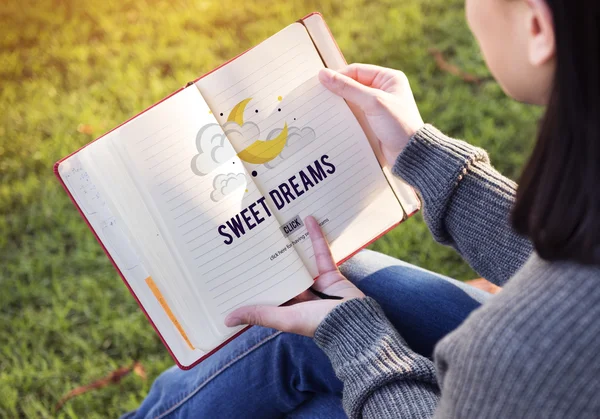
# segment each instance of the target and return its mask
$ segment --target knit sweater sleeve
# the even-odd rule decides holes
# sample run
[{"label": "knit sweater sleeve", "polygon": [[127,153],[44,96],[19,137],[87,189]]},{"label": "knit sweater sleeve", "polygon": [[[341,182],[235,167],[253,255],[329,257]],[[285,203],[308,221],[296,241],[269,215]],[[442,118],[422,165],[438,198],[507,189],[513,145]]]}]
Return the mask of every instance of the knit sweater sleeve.
[{"label": "knit sweater sleeve", "polygon": [[498,173],[491,165],[486,152],[465,142],[447,137],[431,125],[427,125],[415,134],[398,158],[393,168],[393,172],[415,188],[422,198],[424,205],[424,218],[435,239],[439,242],[454,247],[461,255],[481,276],[498,285],[502,285],[524,264],[532,251],[532,245],[527,239],[516,234],[510,225],[509,216],[515,199],[516,184]]},{"label": "knit sweater sleeve", "polygon": [[343,397],[344,409],[350,418],[375,418],[379,419],[404,418],[430,418],[434,414],[440,395],[437,383],[435,366],[431,360],[412,351],[390,323],[375,300],[368,297],[363,299],[355,299],[347,301],[336,307],[317,328],[314,339],[318,346],[327,354],[338,377],[344,382]]}]

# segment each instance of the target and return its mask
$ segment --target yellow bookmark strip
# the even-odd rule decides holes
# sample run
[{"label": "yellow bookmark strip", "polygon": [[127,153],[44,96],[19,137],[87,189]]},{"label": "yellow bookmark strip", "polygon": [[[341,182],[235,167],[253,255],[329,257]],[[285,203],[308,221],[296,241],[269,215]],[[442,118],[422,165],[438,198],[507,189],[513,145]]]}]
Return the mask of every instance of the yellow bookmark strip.
[{"label": "yellow bookmark strip", "polygon": [[147,284],[150,288],[164,310],[172,322],[180,333],[191,350],[194,350],[194,346],[192,344],[189,340],[185,332],[173,313],[169,307],[162,294],[156,285],[151,276],[148,276],[145,280]]}]

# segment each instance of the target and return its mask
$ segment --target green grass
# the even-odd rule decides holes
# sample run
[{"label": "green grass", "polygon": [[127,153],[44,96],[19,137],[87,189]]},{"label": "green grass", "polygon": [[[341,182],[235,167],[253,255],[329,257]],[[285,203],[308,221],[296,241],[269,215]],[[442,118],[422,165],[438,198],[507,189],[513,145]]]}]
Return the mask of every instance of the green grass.
[{"label": "green grass", "polygon": [[[61,417],[114,417],[139,405],[153,379],[173,362],[51,172],[53,163],[186,83],[315,9],[323,13],[348,60],[373,63],[405,70],[411,81],[424,118],[454,136],[462,137],[488,150],[498,169],[515,179],[531,146],[539,111],[508,100],[494,81],[474,86],[438,69],[428,51],[432,46],[442,51],[450,62],[478,76],[489,76],[466,25],[461,0],[360,0],[310,1],[268,0],[243,2],[230,0],[180,1],[100,0],[94,1],[4,0],[0,6],[0,417],[53,417],[53,405],[65,393],[138,358],[150,374],[147,382],[131,374],[119,384],[73,399],[59,412]],[[420,216],[416,216],[374,244],[373,248],[416,264],[463,280],[476,276],[453,250],[434,244]]]}]

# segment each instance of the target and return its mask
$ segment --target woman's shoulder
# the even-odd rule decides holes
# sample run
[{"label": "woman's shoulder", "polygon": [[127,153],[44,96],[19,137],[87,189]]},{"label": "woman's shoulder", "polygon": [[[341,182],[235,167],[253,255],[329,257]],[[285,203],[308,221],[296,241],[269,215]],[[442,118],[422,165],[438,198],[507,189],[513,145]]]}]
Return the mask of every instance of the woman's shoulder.
[{"label": "woman's shoulder", "polygon": [[[600,386],[597,374],[596,357],[600,350],[600,268],[565,262],[546,262],[534,254],[506,285],[503,290],[470,315],[460,327],[441,341],[436,348],[435,355],[444,388],[457,388],[477,386],[493,392],[494,396],[490,403],[509,406],[518,417],[533,405],[554,406],[555,402],[565,406],[572,402],[585,408],[600,409],[600,403],[585,399],[586,389]],[[581,385],[581,393],[571,391]],[[531,415],[540,416],[537,411]]]}]

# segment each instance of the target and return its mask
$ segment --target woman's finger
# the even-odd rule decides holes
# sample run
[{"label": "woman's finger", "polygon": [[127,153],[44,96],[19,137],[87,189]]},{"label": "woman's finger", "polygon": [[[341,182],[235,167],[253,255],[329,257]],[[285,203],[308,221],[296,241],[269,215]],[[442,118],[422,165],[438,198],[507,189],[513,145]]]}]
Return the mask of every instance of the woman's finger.
[{"label": "woman's finger", "polygon": [[345,75],[370,88],[387,92],[392,93],[398,90],[398,86],[401,88],[407,88],[409,84],[408,80],[403,72],[398,70],[367,64],[351,64],[339,70],[339,73]]},{"label": "woman's finger", "polygon": [[227,316],[225,320],[225,325],[231,327],[242,325],[257,325],[272,328],[286,332],[294,333],[312,337],[317,327],[323,319],[335,306],[339,305],[343,301],[337,300],[320,300],[318,301],[310,301],[290,306],[283,307],[261,306],[253,306],[238,308]]},{"label": "woman's finger", "polygon": [[361,107],[366,103],[371,103],[375,95],[376,91],[373,89],[364,85],[353,79],[330,69],[324,68],[319,73],[319,79],[325,87],[337,95]]},{"label": "woman's finger", "polygon": [[281,307],[263,306],[254,306],[242,307],[229,314],[225,320],[225,326],[232,327],[242,325],[255,325],[272,328],[286,332],[294,333],[312,337],[316,328],[326,313],[340,301],[310,301],[294,305]]},{"label": "woman's finger", "polygon": [[347,65],[347,66],[337,71],[342,74],[347,76],[366,86],[377,88],[381,87],[377,84],[377,79],[391,70],[383,67],[370,64],[355,63]]},{"label": "woman's finger", "polygon": [[319,275],[323,275],[330,272],[337,271],[337,267],[334,260],[328,243],[318,223],[314,217],[309,216],[304,220],[312,243]]},{"label": "woman's finger", "polygon": [[294,314],[289,312],[289,307],[255,306],[248,306],[237,309],[228,315],[225,319],[225,326],[232,327],[242,325],[258,325],[273,328],[280,330],[288,331],[290,324],[289,314]]}]

